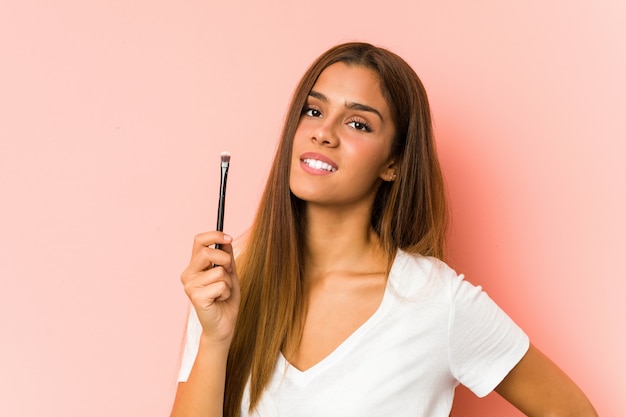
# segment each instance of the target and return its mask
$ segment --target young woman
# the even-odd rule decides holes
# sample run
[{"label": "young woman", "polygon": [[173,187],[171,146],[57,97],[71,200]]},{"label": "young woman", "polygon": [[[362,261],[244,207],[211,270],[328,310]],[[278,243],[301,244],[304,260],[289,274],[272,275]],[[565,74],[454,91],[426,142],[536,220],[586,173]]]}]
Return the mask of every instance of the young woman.
[{"label": "young woman", "polygon": [[596,416],[587,398],[566,375],[529,343],[527,336],[482,292],[442,263],[447,218],[442,177],[432,136],[429,108],[424,88],[409,65],[390,51],[361,43],[347,43],[328,50],[309,68],[295,91],[272,169],[252,228],[235,262],[231,237],[218,231],[196,235],[191,261],[181,279],[194,308],[189,318],[187,341],[172,416],[321,416],[449,416],[455,387],[461,382],[481,397],[495,390],[529,416]]}]

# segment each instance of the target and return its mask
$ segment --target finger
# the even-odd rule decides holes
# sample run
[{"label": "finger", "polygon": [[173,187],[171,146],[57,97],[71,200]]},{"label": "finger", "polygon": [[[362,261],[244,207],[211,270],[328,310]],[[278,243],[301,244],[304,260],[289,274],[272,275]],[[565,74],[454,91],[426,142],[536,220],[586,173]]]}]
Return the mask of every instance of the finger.
[{"label": "finger", "polygon": [[231,288],[223,281],[219,281],[196,289],[192,293],[188,295],[194,307],[198,308],[202,310],[207,310],[217,302],[222,302],[230,299],[232,292]]},{"label": "finger", "polygon": [[194,278],[186,282],[184,286],[187,294],[192,301],[197,300],[206,300],[207,298],[214,299],[218,299],[222,300],[230,297],[234,281],[232,277],[224,271],[222,267],[218,267],[199,275]]},{"label": "finger", "polygon": [[[208,256],[203,256],[204,251],[192,258],[192,261],[182,273],[180,278],[182,283],[186,286],[188,282],[194,281],[201,284],[198,285],[207,285],[208,283],[222,279],[222,275],[224,275],[231,279],[229,275],[233,270],[231,260],[227,254],[221,253],[221,257],[225,259],[224,266],[214,264],[215,257]],[[207,248],[206,251],[212,251],[221,252],[214,249]]]},{"label": "finger", "polygon": [[211,246],[218,243],[224,246],[230,246],[229,252],[232,252],[232,248],[231,244],[233,240],[231,236],[219,231],[212,231],[210,232],[201,233],[195,236],[192,249],[192,256],[203,248]]},{"label": "finger", "polygon": [[187,269],[192,272],[200,272],[214,267],[215,266],[223,266],[226,271],[231,272],[233,271],[233,267],[234,259],[232,255],[224,251],[217,249],[206,247],[199,251],[193,256]]}]

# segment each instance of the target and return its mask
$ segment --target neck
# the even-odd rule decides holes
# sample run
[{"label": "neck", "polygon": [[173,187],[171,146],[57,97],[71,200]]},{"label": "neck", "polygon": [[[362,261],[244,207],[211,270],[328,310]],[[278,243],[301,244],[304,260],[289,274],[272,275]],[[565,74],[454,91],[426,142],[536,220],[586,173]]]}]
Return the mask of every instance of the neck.
[{"label": "neck", "polygon": [[305,261],[308,280],[333,272],[342,271],[370,271],[374,269],[385,269],[386,256],[380,245],[378,236],[371,226],[371,207],[367,207],[345,210],[335,207],[324,207],[307,205],[307,220]]}]

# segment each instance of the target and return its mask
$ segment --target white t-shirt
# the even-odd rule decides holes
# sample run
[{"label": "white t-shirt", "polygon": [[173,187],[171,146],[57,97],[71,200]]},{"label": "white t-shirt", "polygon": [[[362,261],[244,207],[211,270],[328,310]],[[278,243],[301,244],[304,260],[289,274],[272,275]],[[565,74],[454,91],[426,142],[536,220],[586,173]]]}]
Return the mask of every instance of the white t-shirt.
[{"label": "white t-shirt", "polygon": [[[249,393],[246,387],[242,404],[242,416],[279,417],[390,417],[449,417],[455,387],[461,382],[481,398],[491,392],[520,360],[529,348],[528,336],[477,286],[473,286],[442,262],[433,258],[412,255],[399,251],[393,264],[381,305],[371,317],[335,350],[320,362],[303,372],[290,365],[282,355],[278,357],[273,376],[256,409],[248,415]],[[187,380],[197,352],[201,327],[192,309],[188,326],[186,344],[178,381]]]}]

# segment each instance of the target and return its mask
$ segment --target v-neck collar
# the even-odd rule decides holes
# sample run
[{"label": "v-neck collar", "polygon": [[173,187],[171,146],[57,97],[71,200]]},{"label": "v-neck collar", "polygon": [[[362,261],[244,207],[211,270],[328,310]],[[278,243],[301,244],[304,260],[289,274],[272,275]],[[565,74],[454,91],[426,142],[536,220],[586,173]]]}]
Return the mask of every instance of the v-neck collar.
[{"label": "v-neck collar", "polygon": [[314,365],[303,371],[290,364],[280,351],[276,370],[293,383],[300,386],[304,386],[331,367],[351,352],[359,342],[362,336],[368,332],[372,327],[376,325],[387,310],[392,298],[391,288],[395,287],[396,281],[393,277],[398,276],[397,271],[403,263],[398,261],[404,257],[404,253],[399,250],[396,255],[389,273],[382,300],[379,306],[373,314],[338,346],[330,353]]}]

